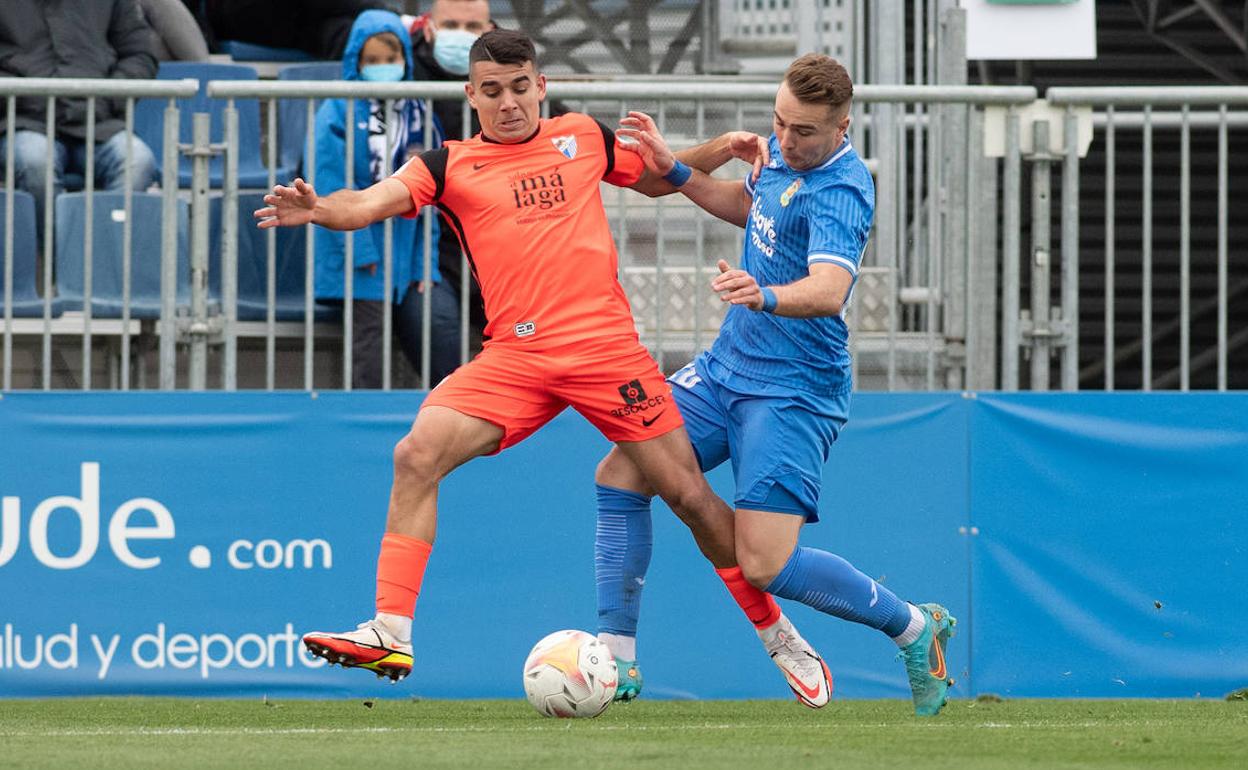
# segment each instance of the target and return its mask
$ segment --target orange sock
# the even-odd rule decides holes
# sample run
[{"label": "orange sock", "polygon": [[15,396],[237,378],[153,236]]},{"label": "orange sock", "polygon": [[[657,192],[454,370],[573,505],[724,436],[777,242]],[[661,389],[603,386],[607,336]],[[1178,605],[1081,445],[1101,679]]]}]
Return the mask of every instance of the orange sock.
[{"label": "orange sock", "polygon": [[734,567],[715,570],[722,580],[735,600],[755,627],[760,629],[769,627],[779,619],[781,612],[773,597],[757,588],[747,581],[738,565]]},{"label": "orange sock", "polygon": [[418,538],[388,532],[383,536],[377,570],[376,611],[412,618],[414,614],[414,609],[432,547],[430,543]]}]

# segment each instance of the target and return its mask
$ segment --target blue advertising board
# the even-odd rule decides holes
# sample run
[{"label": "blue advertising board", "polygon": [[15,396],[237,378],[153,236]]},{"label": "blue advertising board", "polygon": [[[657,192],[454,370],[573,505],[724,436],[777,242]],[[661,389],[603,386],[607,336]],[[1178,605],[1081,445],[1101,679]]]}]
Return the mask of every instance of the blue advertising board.
[{"label": "blue advertising board", "polygon": [[[135,393],[15,394],[0,397],[0,696],[123,694],[319,697],[519,697],[521,663],[534,642],[557,628],[595,629],[593,471],[609,444],[575,413],[567,412],[520,446],[457,469],[442,484],[438,535],[415,619],[413,676],[393,687],[359,671],[331,670],[302,652],[298,639],[305,631],[346,629],[372,615],[375,564],[389,493],[393,449],[419,408],[422,393]],[[1140,696],[1218,694],[1248,682],[1248,623],[1235,608],[1248,580],[1244,559],[1248,396],[999,394],[855,395],[851,419],[825,470],[819,524],[806,528],[802,543],[837,552],[906,599],[944,602],[961,621],[948,654],[959,696],[988,691],[1019,696]],[[681,522],[656,502],[654,556],[645,591],[639,647],[649,697],[786,697],[788,689]],[[894,645],[879,633],[787,603],[789,616],[829,661],[840,697],[904,697],[909,693]],[[731,499],[731,473],[724,467],[710,474],[715,491]]]}]

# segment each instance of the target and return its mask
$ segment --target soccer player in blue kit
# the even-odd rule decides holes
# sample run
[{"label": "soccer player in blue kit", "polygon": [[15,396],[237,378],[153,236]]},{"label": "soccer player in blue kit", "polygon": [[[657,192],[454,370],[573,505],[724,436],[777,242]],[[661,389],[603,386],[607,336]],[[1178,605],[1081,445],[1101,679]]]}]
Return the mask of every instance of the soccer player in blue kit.
[{"label": "soccer player in blue kit", "polygon": [[[736,568],[718,571],[802,702],[815,708],[826,704],[832,687],[827,669],[777,608],[770,595],[799,601],[823,612],[883,631],[897,643],[904,658],[917,715],[935,715],[944,705],[949,684],[944,652],[957,621],[939,604],[910,605],[835,554],[797,544],[802,524],[816,521],[822,469],[847,417],[851,389],[848,329],[841,315],[852,290],[873,218],[874,188],[870,174],[847,137],[853,84],[843,66],[827,56],[809,54],[792,62],[778,91],[768,152],[745,180],[717,180],[677,162],[649,116],[631,112],[619,133],[634,138],[645,163],[709,213],[746,229],[741,269],[733,269],[722,259],[712,287],[730,307],[713,347],[671,377],[675,398],[704,473],[730,459],[735,477]],[[614,448],[596,471],[599,519],[596,547],[601,634],[620,664],[620,700],[636,697],[642,685],[634,648],[641,587],[650,556],[650,490],[629,458]]]}]

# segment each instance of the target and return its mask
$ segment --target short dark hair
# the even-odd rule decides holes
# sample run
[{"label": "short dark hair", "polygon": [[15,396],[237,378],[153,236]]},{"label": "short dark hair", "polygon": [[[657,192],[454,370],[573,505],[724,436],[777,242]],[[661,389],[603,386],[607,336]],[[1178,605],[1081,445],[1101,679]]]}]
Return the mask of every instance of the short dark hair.
[{"label": "short dark hair", "polygon": [[531,38],[524,33],[516,30],[495,29],[482,34],[472,45],[469,56],[469,65],[481,61],[489,61],[500,64],[523,64],[530,61],[537,69],[537,58],[535,46]]},{"label": "short dark hair", "polygon": [[813,104],[821,104],[829,106],[834,114],[839,115],[844,113],[853,95],[853,84],[845,68],[835,59],[825,55],[812,53],[801,56],[788,67],[784,79],[791,93],[801,102]]}]

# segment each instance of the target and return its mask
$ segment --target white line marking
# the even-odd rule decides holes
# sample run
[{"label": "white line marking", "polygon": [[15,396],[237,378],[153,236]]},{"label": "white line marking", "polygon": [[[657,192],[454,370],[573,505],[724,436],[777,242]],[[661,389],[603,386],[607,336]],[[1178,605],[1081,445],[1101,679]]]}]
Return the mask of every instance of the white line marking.
[{"label": "white line marking", "polygon": [[[155,728],[113,728],[22,731],[18,730],[0,730],[0,738],[116,737],[255,736],[358,734],[518,733],[544,731],[570,724],[562,720],[552,720],[524,727],[410,727],[304,728],[207,728],[185,727]],[[976,724],[954,723],[922,723],[906,725],[910,728],[960,730],[968,727],[988,729],[1084,729],[1172,724],[1164,721],[1133,721],[1108,720],[1075,722],[1021,722],[1011,723],[985,722]],[[672,732],[703,730],[734,730],[758,728],[756,723],[698,724],[661,726],[603,724],[594,729],[607,731]],[[837,724],[839,729],[897,729],[897,722],[880,723]],[[806,724],[786,725],[785,729],[827,730],[830,724],[823,720]]]}]

